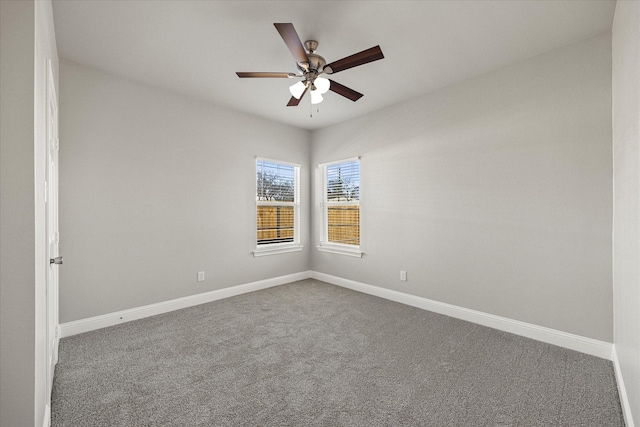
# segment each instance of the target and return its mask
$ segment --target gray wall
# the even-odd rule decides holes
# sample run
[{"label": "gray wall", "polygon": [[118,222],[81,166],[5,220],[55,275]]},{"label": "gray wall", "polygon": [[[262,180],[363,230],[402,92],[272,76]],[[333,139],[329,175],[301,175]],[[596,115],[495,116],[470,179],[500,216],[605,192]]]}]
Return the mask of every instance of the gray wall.
[{"label": "gray wall", "polygon": [[640,31],[640,2],[619,1],[616,7],[613,30],[613,125],[614,191],[613,285],[614,289],[614,342],[633,417],[636,423],[640,422],[640,198]]},{"label": "gray wall", "polygon": [[[361,193],[362,249],[365,254],[362,259],[321,252],[312,255],[313,270],[612,343],[612,291],[611,238],[612,210],[611,95],[611,37],[609,33],[507,66],[487,74],[313,133],[312,165],[361,155]],[[408,282],[399,281],[399,270],[407,270]],[[316,193],[313,213],[316,224],[319,213]],[[318,244],[319,230],[312,230],[314,245]]]},{"label": "gray wall", "polygon": [[[309,262],[309,225],[306,219],[302,226],[303,251],[255,258],[251,255],[255,245],[255,156],[302,164],[302,218],[309,218],[309,132],[228,110],[136,83],[123,80],[77,64],[62,62],[60,68],[60,186],[61,252],[66,257],[60,280],[60,319],[62,323],[232,286],[308,270]],[[205,271],[206,281],[197,283],[197,271]]]},{"label": "gray wall", "polygon": [[35,6],[33,2],[0,2],[0,123],[0,237],[0,357],[0,426],[34,426],[35,366],[35,253],[34,132]]},{"label": "gray wall", "polygon": [[47,59],[51,61],[55,81],[57,74],[57,58],[51,1],[31,1],[9,2],[1,1],[0,6],[0,119],[1,125],[0,179],[0,335],[0,426],[42,426],[49,395],[46,377],[46,287],[45,276],[47,272],[44,186],[46,167],[46,119]]}]

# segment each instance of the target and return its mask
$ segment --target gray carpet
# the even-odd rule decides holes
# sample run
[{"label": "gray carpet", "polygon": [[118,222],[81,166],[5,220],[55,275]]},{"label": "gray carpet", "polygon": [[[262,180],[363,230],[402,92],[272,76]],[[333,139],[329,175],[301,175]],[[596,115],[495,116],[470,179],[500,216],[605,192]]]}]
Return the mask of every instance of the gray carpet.
[{"label": "gray carpet", "polygon": [[52,426],[399,426],[624,426],[612,365],[608,361],[316,281],[306,280],[62,339],[55,376],[52,407]]}]

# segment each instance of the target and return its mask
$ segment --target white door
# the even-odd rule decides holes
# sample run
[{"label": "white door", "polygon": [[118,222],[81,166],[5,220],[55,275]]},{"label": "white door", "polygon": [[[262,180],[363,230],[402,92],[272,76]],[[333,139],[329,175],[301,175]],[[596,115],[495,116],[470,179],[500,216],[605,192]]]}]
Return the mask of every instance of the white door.
[{"label": "white door", "polygon": [[48,243],[47,247],[48,273],[46,277],[46,300],[47,314],[46,319],[47,323],[46,330],[47,344],[46,348],[47,354],[47,388],[49,395],[49,402],[53,383],[54,371],[58,356],[59,329],[58,324],[58,289],[59,267],[62,262],[59,252],[58,205],[58,108],[52,69],[50,61],[47,61],[47,110],[46,114],[47,140],[47,169],[45,194],[46,206],[46,222]]}]

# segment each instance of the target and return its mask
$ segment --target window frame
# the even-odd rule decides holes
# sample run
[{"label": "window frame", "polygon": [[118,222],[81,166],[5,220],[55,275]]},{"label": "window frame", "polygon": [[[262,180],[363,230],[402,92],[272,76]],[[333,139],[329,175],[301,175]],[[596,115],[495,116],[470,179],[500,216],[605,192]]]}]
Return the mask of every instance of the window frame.
[{"label": "window frame", "polygon": [[[254,240],[255,248],[253,252],[254,257],[301,251],[303,248],[300,241],[301,212],[300,203],[300,175],[301,164],[261,157],[255,157],[254,168],[254,180],[255,188],[254,195],[255,199],[254,222]],[[259,162],[264,162],[291,167],[293,167],[294,175],[294,202],[277,202],[258,200],[258,182],[257,178]],[[284,242],[264,244],[258,244],[258,210],[259,206],[282,206],[293,207],[293,242]]]},{"label": "window frame", "polygon": [[[362,257],[363,253],[361,250],[362,241],[361,210],[361,194],[360,190],[361,166],[361,161],[360,156],[318,164],[318,170],[320,195],[319,200],[322,212],[321,213],[319,245],[317,246],[317,250],[324,252],[356,257]],[[359,195],[357,201],[345,202],[329,202],[327,196],[328,191],[327,186],[327,168],[334,165],[353,162],[358,162],[358,179]],[[346,206],[357,205],[359,212],[358,226],[359,230],[359,245],[354,245],[334,242],[330,242],[328,236],[328,207],[331,206]]]}]

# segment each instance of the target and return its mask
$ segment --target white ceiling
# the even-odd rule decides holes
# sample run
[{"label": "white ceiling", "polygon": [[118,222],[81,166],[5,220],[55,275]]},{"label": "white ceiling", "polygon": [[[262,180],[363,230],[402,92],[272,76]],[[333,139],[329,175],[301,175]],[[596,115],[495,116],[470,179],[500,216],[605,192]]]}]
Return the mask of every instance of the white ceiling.
[{"label": "white ceiling", "polygon": [[[615,5],[614,0],[528,1],[185,1],[100,1],[54,0],[53,7],[58,51],[61,58],[100,69],[113,74],[305,129],[321,128],[475,76],[528,57],[611,30]],[[355,103],[332,92],[327,93],[311,119],[308,94],[298,107],[285,107],[290,97],[288,87],[295,79],[239,79],[235,71],[273,71],[296,72],[295,61],[274,26],[274,22],[292,22],[302,41],[313,39],[320,41],[317,53],[330,62],[376,45],[381,46],[385,59],[333,74],[332,79],[366,95]]]}]

